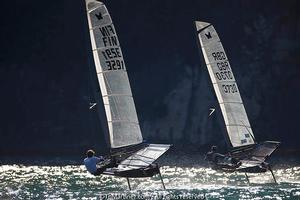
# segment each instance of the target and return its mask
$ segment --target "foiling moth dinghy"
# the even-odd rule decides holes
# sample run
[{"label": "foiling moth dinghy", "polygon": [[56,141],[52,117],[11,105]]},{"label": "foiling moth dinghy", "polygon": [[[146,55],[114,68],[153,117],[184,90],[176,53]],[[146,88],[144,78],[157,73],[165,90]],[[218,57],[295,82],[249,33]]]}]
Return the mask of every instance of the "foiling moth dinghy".
[{"label": "foiling moth dinghy", "polygon": [[157,174],[159,175],[164,188],[165,188],[160,172],[159,167],[155,162],[158,158],[168,150],[170,146],[169,144],[144,144],[134,103],[127,73],[122,53],[117,35],[113,24],[111,18],[105,5],[101,2],[93,0],[86,0],[87,17],[94,60],[96,70],[91,70],[98,75],[94,85],[100,86],[100,91],[95,90],[94,95],[98,105],[92,107],[96,108],[102,121],[105,120],[102,124],[110,151],[109,157],[118,163],[116,167],[106,169],[102,174],[128,178],[126,179],[130,190],[129,178],[147,177],[151,177]]},{"label": "foiling moth dinghy", "polygon": [[218,100],[225,124],[227,130],[225,136],[228,146],[230,157],[239,161],[239,165],[231,165],[227,163],[221,163],[219,166],[222,170],[229,171],[245,172],[248,183],[249,181],[247,173],[255,173],[266,172],[268,169],[271,173],[276,184],[275,177],[269,164],[264,161],[278,148],[280,142],[272,141],[267,141],[259,143],[256,141],[245,110],[241,96],[229,62],[217,33],[213,26],[209,23],[198,21],[196,21],[195,24],[200,45],[213,87]]}]

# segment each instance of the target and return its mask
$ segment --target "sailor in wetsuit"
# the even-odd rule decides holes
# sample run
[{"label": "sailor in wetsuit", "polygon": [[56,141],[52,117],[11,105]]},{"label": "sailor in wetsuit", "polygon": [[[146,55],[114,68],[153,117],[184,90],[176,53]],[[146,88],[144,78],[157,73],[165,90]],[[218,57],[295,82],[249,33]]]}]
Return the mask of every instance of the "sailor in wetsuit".
[{"label": "sailor in wetsuit", "polygon": [[[115,163],[108,159],[106,161],[102,156],[98,157],[95,156],[95,152],[92,150],[88,150],[86,153],[87,157],[84,160],[84,164],[87,170],[88,171],[95,176],[100,175],[108,168],[114,167],[116,166]],[[97,166],[97,164],[101,164],[101,166]],[[106,162],[107,161],[109,162]]]},{"label": "sailor in wetsuit", "polygon": [[207,161],[211,164],[214,164],[216,166],[227,167],[231,168],[235,168],[241,165],[241,162],[240,162],[234,158],[231,157],[230,154],[226,156],[222,154],[218,153],[217,152],[217,146],[212,146],[210,151],[206,153],[205,160]]},{"label": "sailor in wetsuit", "polygon": [[226,157],[225,156],[219,153],[217,153],[217,146],[212,146],[210,151],[206,153],[205,160],[212,164],[216,164],[216,165],[222,160]]}]

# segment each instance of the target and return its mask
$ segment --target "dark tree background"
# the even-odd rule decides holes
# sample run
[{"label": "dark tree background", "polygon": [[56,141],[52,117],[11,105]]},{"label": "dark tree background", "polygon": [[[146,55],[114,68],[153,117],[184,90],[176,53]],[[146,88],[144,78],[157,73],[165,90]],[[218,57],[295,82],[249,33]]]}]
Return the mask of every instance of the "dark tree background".
[{"label": "dark tree background", "polygon": [[[205,66],[201,62],[202,56],[198,48],[194,25],[195,19],[211,22],[218,32],[231,63],[254,132],[258,140],[278,140],[282,142],[281,151],[299,150],[300,74],[300,6],[297,0],[273,1],[259,1],[191,0],[187,1],[167,0],[108,0],[104,1],[113,19],[121,44],[126,63],[139,118],[144,138],[151,142],[174,143],[174,148],[181,149],[188,146],[190,150],[199,150],[213,143],[224,145],[222,119],[219,110],[208,118],[209,108],[218,106]],[[80,0],[30,1],[13,0],[2,2],[0,16],[0,89],[1,93],[0,106],[0,156],[13,155],[23,156],[30,155],[80,155],[88,148],[93,147],[103,151],[105,146],[99,123],[97,112],[89,110],[89,103],[93,97],[89,72],[93,65],[84,1]]]}]

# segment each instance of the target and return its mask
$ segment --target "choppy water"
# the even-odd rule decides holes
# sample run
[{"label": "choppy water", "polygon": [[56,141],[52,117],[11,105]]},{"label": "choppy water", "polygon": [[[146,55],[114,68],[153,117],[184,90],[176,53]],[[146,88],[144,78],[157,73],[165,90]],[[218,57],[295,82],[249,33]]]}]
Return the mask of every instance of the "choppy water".
[{"label": "choppy water", "polygon": [[249,186],[243,174],[237,174],[233,173],[229,174],[217,172],[208,168],[202,167],[186,167],[164,166],[161,170],[167,190],[163,191],[158,177],[138,179],[132,179],[131,183],[133,190],[129,192],[126,179],[107,176],[103,176],[95,177],[87,173],[84,166],[77,166],[73,165],[65,166],[33,166],[11,165],[2,165],[0,168],[0,199],[205,199],[251,199],[255,200],[266,199],[300,199],[300,167],[285,167],[273,170],[278,181],[278,185],[272,183],[272,178],[270,173],[266,173],[255,175],[250,175],[251,185]]}]

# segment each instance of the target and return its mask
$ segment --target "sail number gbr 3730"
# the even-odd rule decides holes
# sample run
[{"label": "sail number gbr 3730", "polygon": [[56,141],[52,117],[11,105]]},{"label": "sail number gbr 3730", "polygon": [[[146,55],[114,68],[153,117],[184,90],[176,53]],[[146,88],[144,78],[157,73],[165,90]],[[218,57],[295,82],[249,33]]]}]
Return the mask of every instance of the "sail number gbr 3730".
[{"label": "sail number gbr 3730", "polygon": [[102,63],[104,70],[124,70],[125,66],[121,50],[116,33],[116,32],[113,25],[112,24],[100,27],[99,28],[102,38],[103,49],[102,47],[101,52],[105,63]]},{"label": "sail number gbr 3730", "polygon": [[[215,77],[216,77],[218,81],[234,81],[234,78],[230,67],[225,54],[223,51],[219,51],[217,52],[212,52],[212,56],[214,59],[214,61],[218,61],[216,63],[218,69],[215,73]],[[226,93],[237,93],[238,91],[237,87],[235,83],[227,84],[223,82],[222,84],[222,88],[225,94]]]}]

